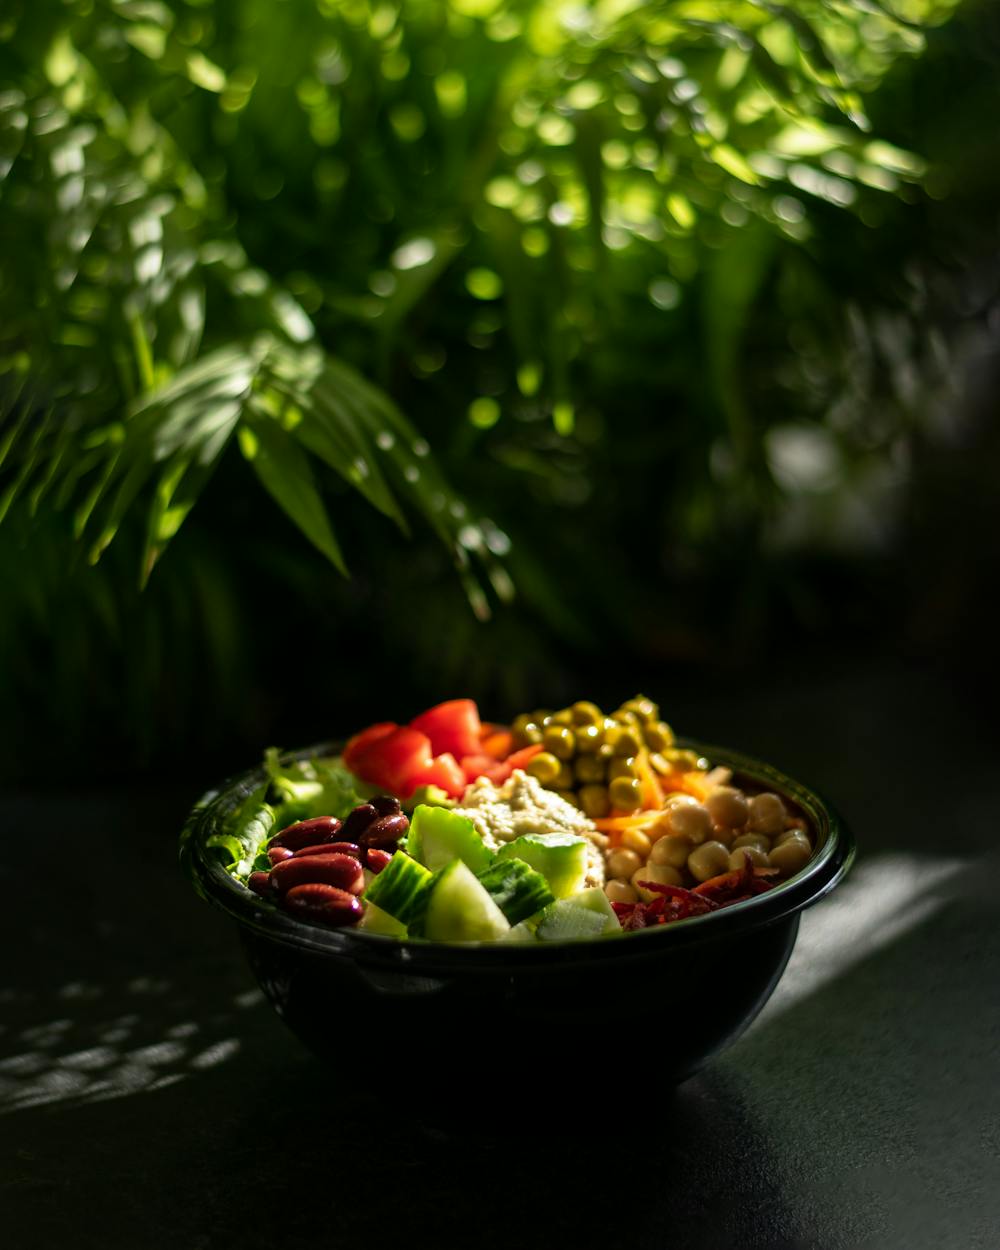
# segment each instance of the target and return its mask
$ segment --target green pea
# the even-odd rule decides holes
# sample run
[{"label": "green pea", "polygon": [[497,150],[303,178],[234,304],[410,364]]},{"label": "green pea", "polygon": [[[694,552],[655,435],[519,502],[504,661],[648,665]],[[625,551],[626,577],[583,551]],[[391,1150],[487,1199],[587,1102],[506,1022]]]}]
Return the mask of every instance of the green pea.
[{"label": "green pea", "polygon": [[[647,747],[652,751],[659,752],[673,746],[673,738],[669,731],[669,727],[665,726],[661,723],[654,723],[646,726],[644,735]],[[668,732],[664,732],[665,728]]]},{"label": "green pea", "polygon": [[683,749],[666,749],[662,753],[675,769],[685,771],[694,770],[700,767],[698,754],[694,751]]},{"label": "green pea", "polygon": [[593,819],[606,816],[610,809],[609,789],[602,785],[588,784],[582,786],[578,792],[579,804],[585,815]]},{"label": "green pea", "polygon": [[638,778],[617,777],[609,783],[608,792],[611,803],[616,809],[628,812],[636,810],[641,806],[640,788]]},{"label": "green pea", "polygon": [[616,756],[608,763],[608,777],[610,781],[620,777],[625,777],[630,778],[635,776],[636,765],[636,761],[634,757],[626,757]]},{"label": "green pea", "polygon": [[583,783],[600,783],[606,780],[607,767],[605,761],[596,755],[579,755],[574,762],[574,771],[576,779]]},{"label": "green pea", "polygon": [[570,727],[573,723],[572,713],[569,707],[551,714],[548,718],[547,723]]},{"label": "green pea", "polygon": [[542,742],[545,750],[561,760],[566,760],[572,757],[575,752],[576,742],[573,730],[563,725],[550,723],[545,728],[542,735]]},{"label": "green pea", "polygon": [[560,774],[561,762],[552,754],[544,751],[534,756],[528,763],[525,771],[536,778],[544,786],[550,786]]},{"label": "green pea", "polygon": [[637,729],[624,726],[614,745],[615,756],[626,757],[633,757],[637,755],[643,746],[641,734]]},{"label": "green pea", "polygon": [[523,746],[536,744],[542,740],[542,731],[540,726],[533,720],[529,714],[522,714],[516,718],[511,727],[514,737],[518,744]]},{"label": "green pea", "polygon": [[561,790],[571,789],[574,787],[576,780],[573,770],[568,763],[562,763],[560,769],[559,773],[554,783],[554,788]]},{"label": "green pea", "polygon": [[576,750],[582,754],[592,754],[596,752],[604,740],[604,731],[593,724],[577,726],[575,733]]},{"label": "green pea", "polygon": [[603,714],[595,703],[587,701],[578,701],[572,705],[571,710],[574,725],[601,725],[604,719]]}]

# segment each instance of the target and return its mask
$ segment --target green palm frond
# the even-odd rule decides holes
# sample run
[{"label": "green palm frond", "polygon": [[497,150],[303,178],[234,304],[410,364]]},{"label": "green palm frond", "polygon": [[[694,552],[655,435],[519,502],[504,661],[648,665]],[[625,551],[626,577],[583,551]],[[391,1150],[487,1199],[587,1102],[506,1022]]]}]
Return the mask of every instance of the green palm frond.
[{"label": "green palm frond", "polygon": [[219,348],[180,370],[170,381],[133,401],[124,418],[90,429],[80,443],[83,456],[65,455],[73,424],[54,422],[52,411],[40,415],[21,404],[9,407],[3,419],[1,448],[16,468],[0,500],[0,509],[7,510],[19,495],[29,497],[35,509],[40,492],[54,489],[63,506],[73,508],[73,535],[86,542],[90,562],[97,562],[139,500],[148,499],[147,534],[140,575],[144,582],[189,512],[233,440],[267,492],[316,548],[346,575],[347,563],[333,528],[313,466],[331,469],[406,533],[408,512],[418,514],[450,549],[478,615],[489,611],[478,574],[483,573],[498,595],[507,597],[511,589],[496,556],[496,531],[472,522],[465,504],[446,483],[425,442],[391,402],[348,366],[313,345],[295,346],[263,332],[253,338]]}]

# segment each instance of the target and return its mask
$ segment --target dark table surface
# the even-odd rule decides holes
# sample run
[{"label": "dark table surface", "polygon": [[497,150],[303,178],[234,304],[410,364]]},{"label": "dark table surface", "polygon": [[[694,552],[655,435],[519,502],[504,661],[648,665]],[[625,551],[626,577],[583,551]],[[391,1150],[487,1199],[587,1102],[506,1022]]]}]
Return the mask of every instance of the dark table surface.
[{"label": "dark table surface", "polygon": [[[196,899],[176,868],[175,836],[198,783],[82,793],[14,793],[3,797],[5,974],[0,991],[0,1143],[3,1244],[13,1250],[71,1247],[132,1250],[432,1244],[478,1247],[571,1244],[641,1247],[992,1248],[1000,1245],[1000,913],[993,845],[1000,806],[995,727],[943,679],[898,667],[887,673],[772,674],[765,687],[676,697],[673,719],[693,736],[724,741],[775,762],[835,798],[854,826],[863,852],[849,881],[805,917],[793,958],[774,997],[745,1036],[676,1092],[657,1079],[656,1038],[643,1033],[641,1008],[622,1024],[620,1052],[597,1058],[590,1124],[569,1136],[547,1121],[544,1090],[526,1097],[524,1137],[456,1136],[393,1119],[391,1106],[376,1102],[369,1117],[338,1114],[338,1093],[358,1078],[379,1081],[348,1048],[343,1069],[333,1072],[302,1050],[254,988],[229,921]],[[485,1056],[484,1090],[503,1057]]]}]

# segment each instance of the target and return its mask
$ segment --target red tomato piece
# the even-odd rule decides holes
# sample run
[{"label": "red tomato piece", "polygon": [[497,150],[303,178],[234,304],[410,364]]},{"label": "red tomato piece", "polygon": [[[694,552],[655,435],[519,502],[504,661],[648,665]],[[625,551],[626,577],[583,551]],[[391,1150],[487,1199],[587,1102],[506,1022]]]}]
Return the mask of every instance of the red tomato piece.
[{"label": "red tomato piece", "polygon": [[541,743],[526,746],[508,755],[504,762],[508,766],[509,772],[519,769],[523,770],[533,757],[543,750]]},{"label": "red tomato piece", "polygon": [[345,765],[352,771],[357,771],[354,765],[361,759],[371,745],[378,740],[398,728],[398,724],[391,722],[383,722],[370,725],[349,739],[342,753]]},{"label": "red tomato piece", "polygon": [[481,776],[486,776],[495,784],[499,785],[509,777],[511,769],[506,761],[499,761],[488,755],[480,753],[461,757],[461,768],[467,781],[471,782]]},{"label": "red tomato piece", "polygon": [[466,777],[454,756],[449,753],[443,753],[434,757],[428,765],[417,770],[409,779],[407,788],[401,792],[403,798],[409,798],[418,787],[426,785],[434,785],[445,791],[452,798],[460,797],[466,786]]},{"label": "red tomato piece", "polygon": [[394,726],[391,730],[369,742],[363,752],[357,754],[350,765],[351,771],[364,780],[393,793],[407,795],[414,787],[412,780],[419,772],[430,767],[432,754],[430,741],[425,734],[404,726]]},{"label": "red tomato piece", "polygon": [[427,735],[430,740],[434,756],[450,754],[457,759],[480,752],[480,740],[481,723],[476,703],[469,699],[455,699],[434,706],[411,721],[410,728]]}]

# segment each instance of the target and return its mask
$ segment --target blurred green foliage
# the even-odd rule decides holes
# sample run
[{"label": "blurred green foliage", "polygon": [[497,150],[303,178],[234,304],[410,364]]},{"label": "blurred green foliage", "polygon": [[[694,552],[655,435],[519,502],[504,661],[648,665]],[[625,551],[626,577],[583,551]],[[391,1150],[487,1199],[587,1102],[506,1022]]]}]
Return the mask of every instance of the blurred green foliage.
[{"label": "blurred green foliage", "polygon": [[[949,355],[913,269],[890,314],[873,307],[872,237],[892,235],[901,267],[912,235],[900,226],[949,190],[893,116],[878,125],[879,95],[954,12],[954,0],[679,0],[574,4],[553,0],[191,0],[70,0],[57,6],[10,0],[0,20],[0,341],[6,387],[0,438],[0,565],[16,585],[0,630],[0,654],[64,655],[66,703],[89,709],[103,696],[79,687],[88,656],[132,655],[139,702],[154,698],[163,655],[122,624],[137,613],[160,629],[183,599],[189,612],[167,634],[200,638],[199,660],[173,659],[183,698],[172,731],[182,733],[200,689],[230,701],[266,652],[241,659],[239,622],[263,569],[283,605],[316,596],[317,564],[272,512],[265,523],[243,464],[319,552],[360,575],[351,594],[323,587],[330,621],[368,629],[423,666],[426,683],[494,687],[502,654],[511,701],[560,650],[600,638],[647,657],[708,653],[721,639],[714,587],[727,584],[724,638],[753,638],[774,608],[765,553],[832,544],[877,545],[906,465],[901,438],[915,420],[910,395]],[[404,540],[349,502],[358,495],[405,530],[411,513],[441,541],[479,615],[511,594],[509,567],[526,608],[483,629],[458,615],[432,544]],[[870,406],[893,357],[904,403]],[[178,545],[141,602],[131,591],[171,541]],[[383,584],[408,597],[434,586],[416,626]],[[104,572],[83,569],[116,539],[122,550]]]}]

